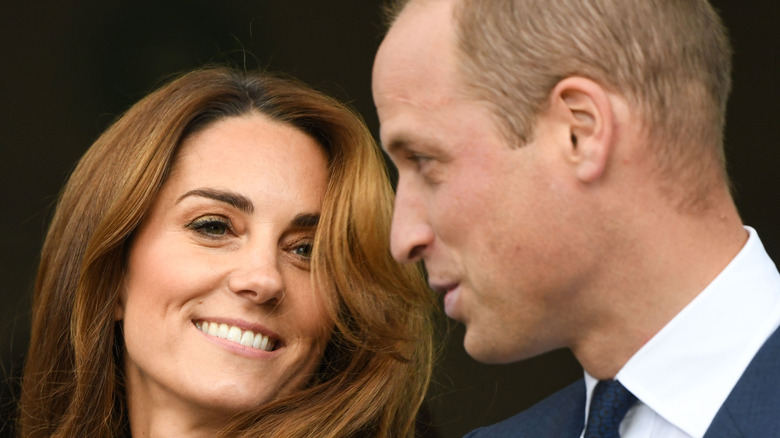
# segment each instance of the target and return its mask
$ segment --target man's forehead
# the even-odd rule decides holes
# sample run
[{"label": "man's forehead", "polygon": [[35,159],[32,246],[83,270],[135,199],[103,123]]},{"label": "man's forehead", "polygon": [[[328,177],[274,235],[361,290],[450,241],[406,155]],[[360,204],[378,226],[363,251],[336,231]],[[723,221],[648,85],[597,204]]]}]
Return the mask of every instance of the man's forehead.
[{"label": "man's forehead", "polygon": [[451,29],[449,5],[447,1],[437,0],[423,3],[413,2],[400,15],[379,48],[374,65],[373,80],[374,93],[378,106],[383,99],[394,99],[409,102],[418,100],[421,93],[426,95],[437,94],[436,90],[451,86],[452,75],[454,67],[454,39]]},{"label": "man's forehead", "polygon": [[452,30],[452,6],[450,0],[417,0],[410,3],[398,16],[388,32],[385,40],[397,41],[406,46],[406,51],[412,53],[422,48],[437,40],[445,40],[451,38],[454,34]]}]

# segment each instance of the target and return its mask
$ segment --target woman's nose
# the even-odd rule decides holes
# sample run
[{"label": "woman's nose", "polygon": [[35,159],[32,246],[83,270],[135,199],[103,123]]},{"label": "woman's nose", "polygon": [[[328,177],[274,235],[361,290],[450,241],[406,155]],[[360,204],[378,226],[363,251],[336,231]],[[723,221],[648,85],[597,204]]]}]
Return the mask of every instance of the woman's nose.
[{"label": "woman's nose", "polygon": [[247,299],[260,304],[281,300],[284,293],[284,282],[275,255],[254,253],[243,258],[239,268],[232,272],[228,281],[228,286],[231,291]]}]

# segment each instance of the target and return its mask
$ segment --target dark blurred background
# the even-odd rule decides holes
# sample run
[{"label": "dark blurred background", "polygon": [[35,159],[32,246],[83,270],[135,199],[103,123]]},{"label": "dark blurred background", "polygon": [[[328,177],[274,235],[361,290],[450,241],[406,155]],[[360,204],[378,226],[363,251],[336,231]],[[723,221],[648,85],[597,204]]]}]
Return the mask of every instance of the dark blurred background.
[{"label": "dark blurred background", "polygon": [[[30,293],[42,240],[59,190],[78,158],[107,125],[137,100],[176,73],[208,63],[226,63],[250,69],[260,67],[288,73],[351,104],[362,113],[375,136],[378,128],[370,91],[370,75],[373,56],[383,34],[379,0],[249,0],[208,1],[202,0],[25,2],[0,0],[0,209],[0,274],[6,280],[0,288],[0,358],[2,362],[0,437],[11,433],[8,418],[28,337]],[[780,210],[777,193],[780,158],[777,139],[780,99],[779,9],[777,0],[716,0],[715,4],[730,30],[735,52],[734,89],[728,110],[727,155],[739,207],[745,222],[757,228],[771,256],[780,261]],[[456,437],[475,427],[504,419],[579,377],[581,371],[568,352],[557,352],[512,366],[485,366],[468,359],[461,346],[463,327],[443,324],[447,353],[439,364],[428,404],[429,436]]]}]

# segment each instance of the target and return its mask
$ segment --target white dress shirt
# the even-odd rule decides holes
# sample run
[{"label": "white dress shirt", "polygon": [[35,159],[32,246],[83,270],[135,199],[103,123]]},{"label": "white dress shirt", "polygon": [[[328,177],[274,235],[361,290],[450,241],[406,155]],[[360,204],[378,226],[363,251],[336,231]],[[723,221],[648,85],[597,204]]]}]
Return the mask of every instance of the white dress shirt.
[{"label": "white dress shirt", "polygon": [[[625,364],[615,377],[640,400],[629,410],[620,427],[621,438],[699,438],[703,436],[721,406],[759,349],[780,324],[780,274],[765,250],[754,229],[745,227],[749,234],[748,241],[737,255],[721,273],[690,303],[664,327]],[[586,419],[592,393],[597,380],[585,372],[586,392]]]}]

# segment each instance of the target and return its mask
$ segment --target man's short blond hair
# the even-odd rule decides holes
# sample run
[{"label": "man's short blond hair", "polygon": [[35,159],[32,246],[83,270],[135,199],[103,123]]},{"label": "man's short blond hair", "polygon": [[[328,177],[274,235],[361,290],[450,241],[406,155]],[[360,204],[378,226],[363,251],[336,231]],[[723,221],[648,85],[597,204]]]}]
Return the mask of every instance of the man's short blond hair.
[{"label": "man's short blond hair", "polygon": [[472,95],[490,106],[513,143],[521,145],[531,140],[536,119],[546,108],[550,92],[559,81],[570,76],[587,77],[624,96],[640,116],[661,175],[673,186],[683,184],[688,195],[684,203],[695,203],[714,181],[726,181],[723,141],[726,105],[731,86],[731,51],[725,28],[712,6],[705,0],[457,0],[454,15],[463,82]]}]

